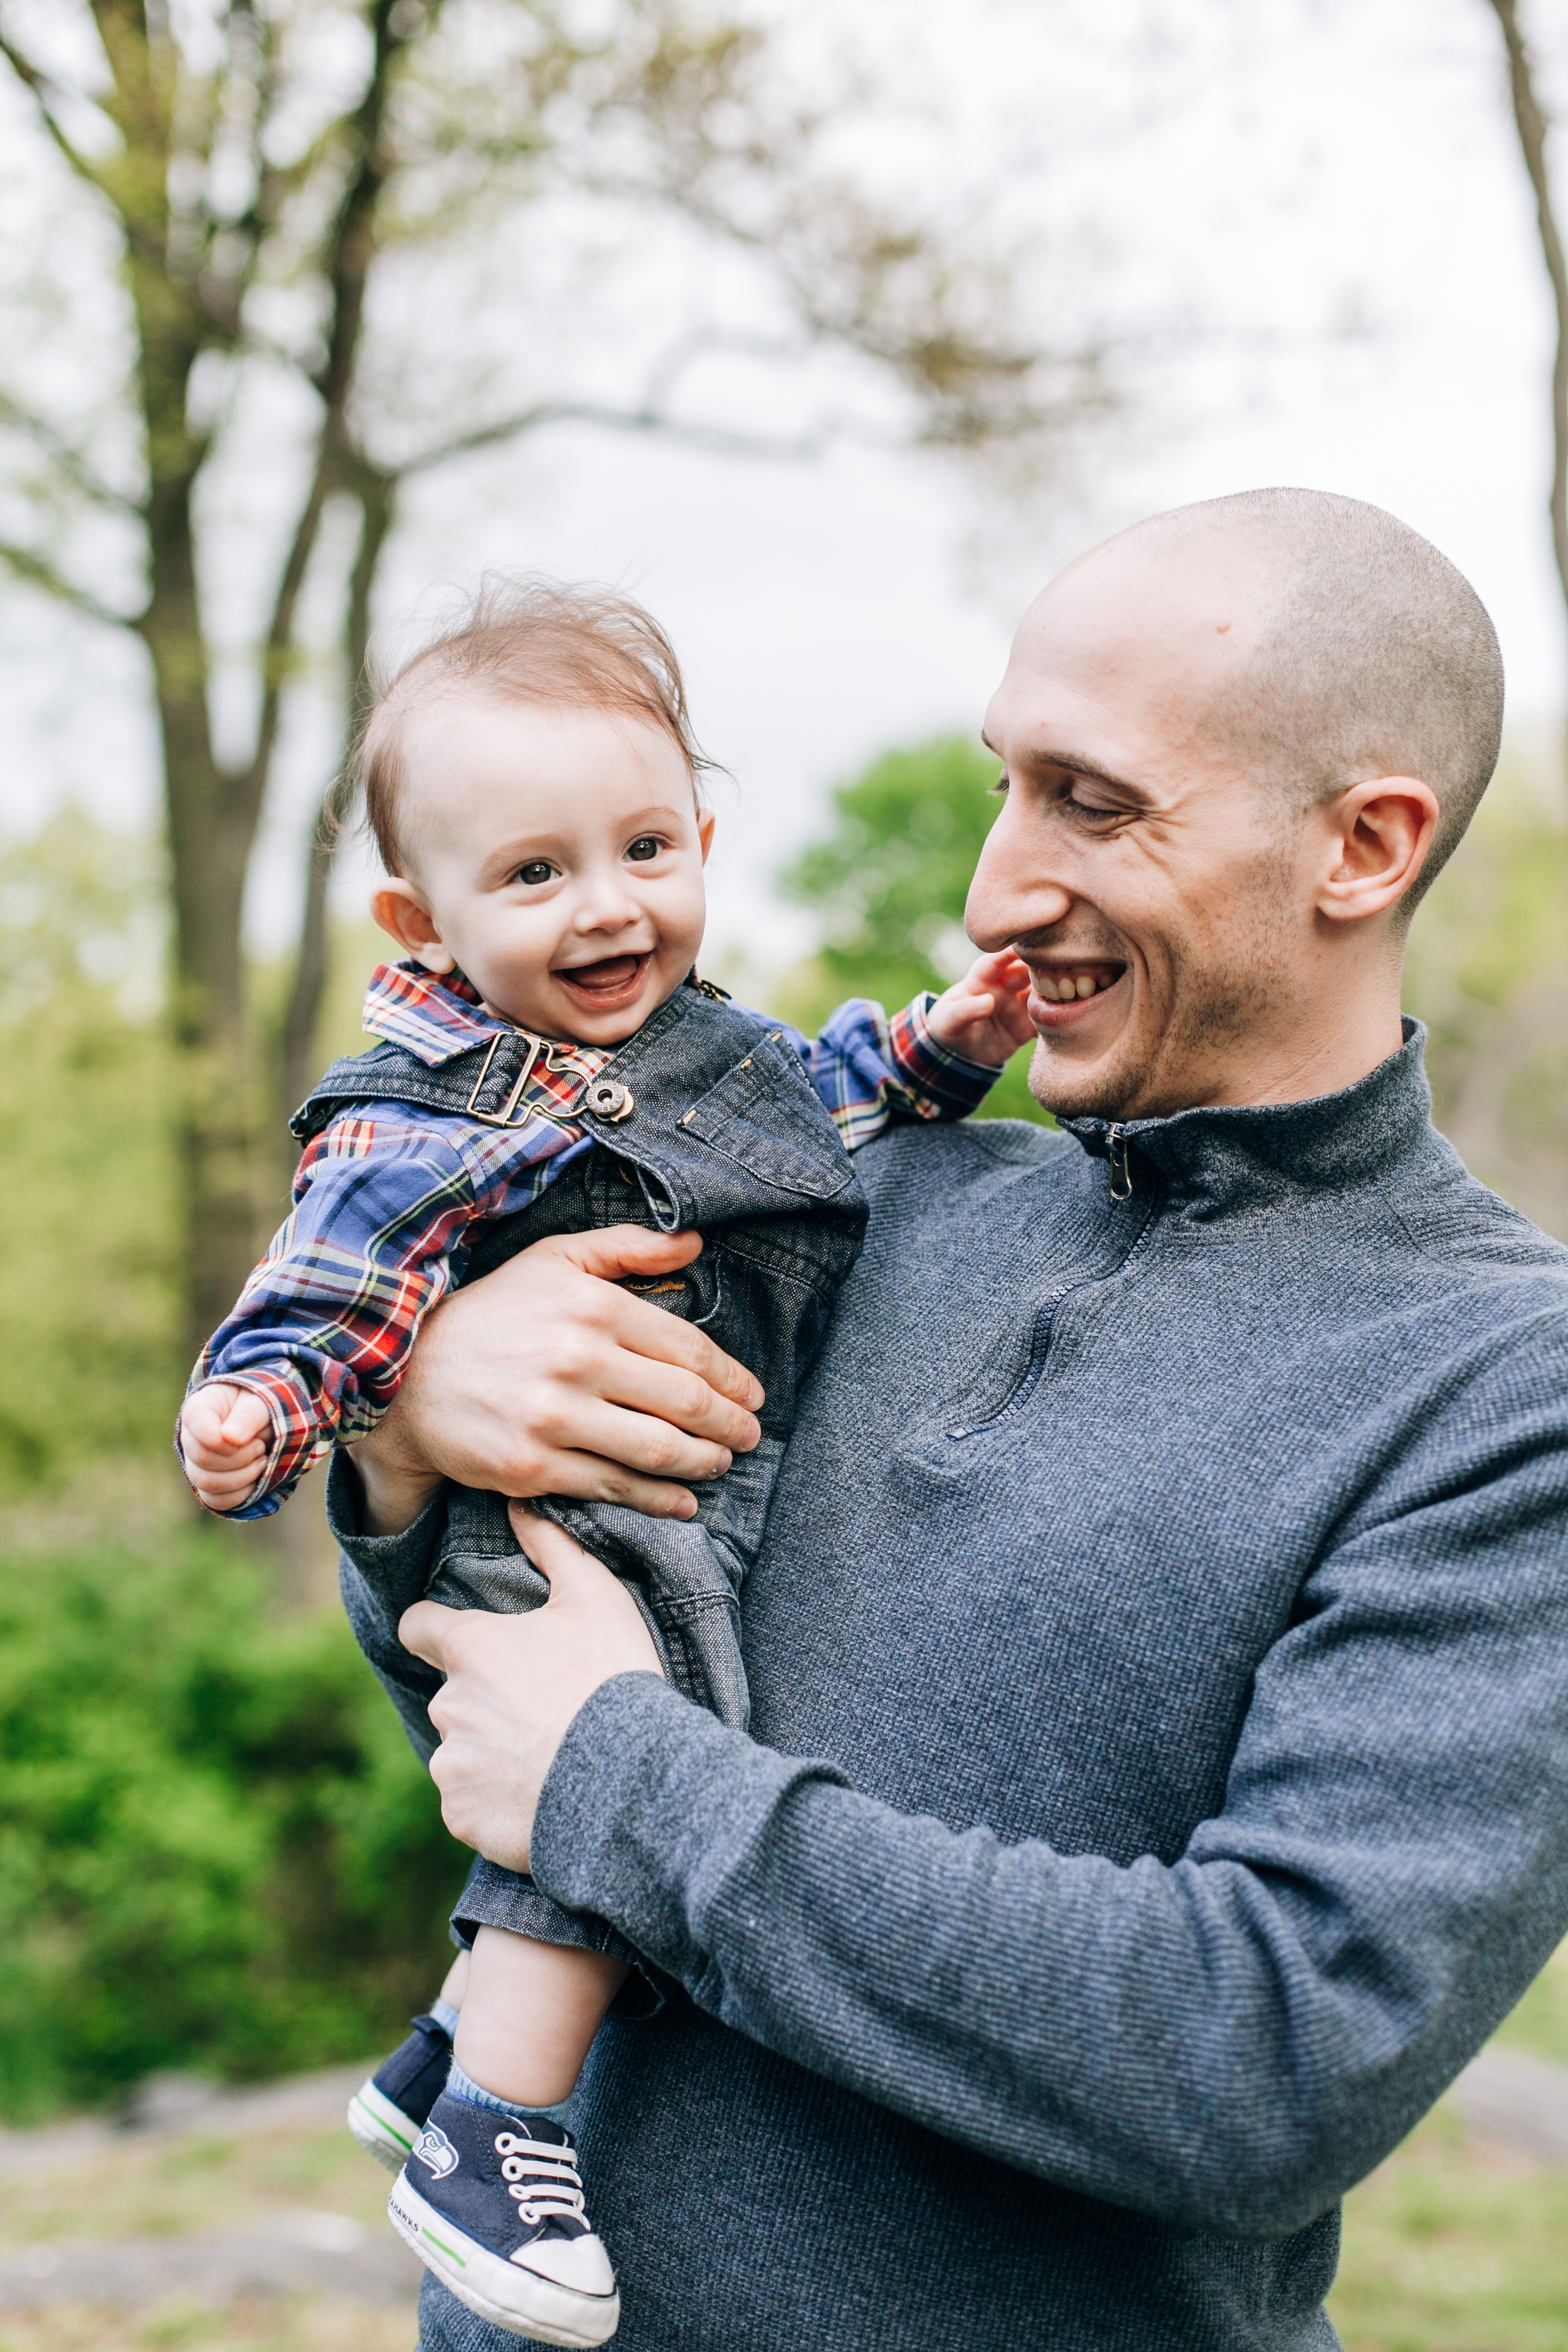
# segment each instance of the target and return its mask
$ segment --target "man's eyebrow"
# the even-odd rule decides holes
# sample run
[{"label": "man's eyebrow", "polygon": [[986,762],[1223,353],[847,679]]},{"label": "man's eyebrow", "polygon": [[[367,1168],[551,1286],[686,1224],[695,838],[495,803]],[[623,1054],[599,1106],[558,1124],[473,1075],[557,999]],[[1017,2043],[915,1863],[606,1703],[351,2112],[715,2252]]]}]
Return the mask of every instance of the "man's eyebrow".
[{"label": "man's eyebrow", "polygon": [[1132,779],[1111,771],[1082,754],[1071,751],[1044,748],[1028,753],[1030,765],[1037,768],[1057,768],[1110,787],[1142,803],[1149,803],[1151,796],[1146,788]]},{"label": "man's eyebrow", "polygon": [[[1142,801],[1150,797],[1144,788],[1131,779],[1117,774],[1079,753],[1047,749],[1027,754],[1032,766],[1061,768],[1089,780],[1100,782]],[[1006,764],[1005,758],[983,729],[979,737],[984,747]]]}]

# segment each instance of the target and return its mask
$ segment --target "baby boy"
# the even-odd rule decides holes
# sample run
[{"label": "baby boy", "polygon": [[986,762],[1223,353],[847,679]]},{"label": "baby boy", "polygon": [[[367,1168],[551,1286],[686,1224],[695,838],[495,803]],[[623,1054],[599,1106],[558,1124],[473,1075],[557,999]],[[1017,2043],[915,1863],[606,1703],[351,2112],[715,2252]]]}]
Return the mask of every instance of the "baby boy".
[{"label": "baby boy", "polygon": [[[891,1017],[864,1001],[839,1008],[816,1041],[736,1006],[694,971],[704,923],[703,868],[714,824],[697,790],[700,765],[673,650],[652,618],[624,598],[538,584],[481,598],[466,620],[406,664],[376,701],[361,747],[368,819],[388,872],[372,907],[405,956],[373,977],[364,1024],[382,1042],[330,1070],[293,1123],[303,1144],[292,1213],[196,1368],[177,1439],[188,1479],[209,1509],[244,1519],[274,1510],[313,1460],[374,1428],[395,1392],[423,1318],[444,1294],[546,1235],[622,1223],[701,1233],[701,1255],[648,1293],[749,1366],[766,1391],[756,1451],[702,1488],[693,1519],[656,1521],[622,1507],[536,1500],[628,1582],[673,1682],[732,1724],[747,1715],[737,1610],[804,1376],[859,1245],[867,1212],[847,1156],[896,1118],[959,1118],[976,1106],[1028,1027],[1026,969],[1009,954],[982,958],[956,985]],[[615,2273],[590,2221],[563,2105],[605,2011],[637,1958],[609,1927],[561,1911],[525,1879],[477,1862],[453,1929],[464,1948],[431,2013],[356,2095],[349,2117],[357,2137],[398,2174],[388,2210],[412,2248],[471,2309],[510,2332],[568,2346],[606,2342],[619,2321]],[[512,1611],[539,1605],[548,1588],[518,1546],[503,1498],[451,1486],[429,1511],[428,1591],[453,1606]],[[372,1656],[422,1756],[435,1745],[417,1675]],[[419,1594],[378,1595],[385,1614]]]}]

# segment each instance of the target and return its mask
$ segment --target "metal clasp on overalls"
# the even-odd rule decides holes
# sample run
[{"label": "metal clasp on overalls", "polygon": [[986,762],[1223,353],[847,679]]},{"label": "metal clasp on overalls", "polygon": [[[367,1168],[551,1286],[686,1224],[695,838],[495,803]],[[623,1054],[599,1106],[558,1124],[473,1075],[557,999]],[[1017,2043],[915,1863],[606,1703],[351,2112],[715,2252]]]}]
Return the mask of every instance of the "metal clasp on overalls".
[{"label": "metal clasp on overalls", "polygon": [[492,1039],[467,1106],[467,1114],[479,1123],[505,1129],[514,1124],[514,1115],[523,1089],[542,1051],[542,1041],[530,1036],[521,1070],[502,1108],[498,1113],[485,1113],[477,1108],[479,1096],[488,1078],[498,1049],[505,1037],[527,1034],[515,1031],[498,1031]]},{"label": "metal clasp on overalls", "polygon": [[1129,1150],[1124,1132],[1120,1126],[1111,1126],[1109,1137],[1110,1192],[1112,1200],[1120,1202],[1131,1199],[1133,1188],[1130,1167]]}]

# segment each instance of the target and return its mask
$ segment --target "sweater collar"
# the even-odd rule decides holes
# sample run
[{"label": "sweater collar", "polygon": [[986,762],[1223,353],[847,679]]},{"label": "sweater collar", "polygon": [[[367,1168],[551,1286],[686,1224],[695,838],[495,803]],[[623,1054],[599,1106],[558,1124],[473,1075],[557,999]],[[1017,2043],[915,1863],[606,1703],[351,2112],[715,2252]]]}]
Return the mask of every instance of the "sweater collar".
[{"label": "sweater collar", "polygon": [[1129,1146],[1134,1177],[1140,1158],[1158,1171],[1172,1191],[1211,1208],[1229,1207],[1291,1190],[1334,1190],[1376,1181],[1415,1152],[1431,1131],[1431,1097],[1422,1061],[1426,1033],[1420,1022],[1405,1018],[1403,1046],[1354,1085],[1333,1095],[1281,1104],[1194,1108],[1165,1118],[1117,1123],[1095,1118],[1061,1118],[1058,1123],[1095,1157],[1111,1157],[1113,1139]]}]

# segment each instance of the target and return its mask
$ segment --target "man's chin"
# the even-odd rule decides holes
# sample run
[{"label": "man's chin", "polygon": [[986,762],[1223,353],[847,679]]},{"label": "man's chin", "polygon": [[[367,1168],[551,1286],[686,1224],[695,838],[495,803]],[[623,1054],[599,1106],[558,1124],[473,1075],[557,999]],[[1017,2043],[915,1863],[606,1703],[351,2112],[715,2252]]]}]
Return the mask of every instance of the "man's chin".
[{"label": "man's chin", "polygon": [[1087,1061],[1067,1055],[1043,1038],[1037,1038],[1027,1076],[1028,1091],[1042,1108],[1058,1119],[1096,1118],[1113,1122],[1140,1115],[1134,1106],[1142,1091],[1141,1074],[1128,1055],[1113,1050]]}]

